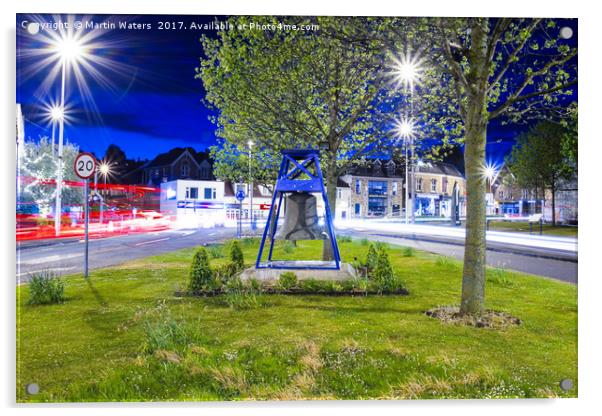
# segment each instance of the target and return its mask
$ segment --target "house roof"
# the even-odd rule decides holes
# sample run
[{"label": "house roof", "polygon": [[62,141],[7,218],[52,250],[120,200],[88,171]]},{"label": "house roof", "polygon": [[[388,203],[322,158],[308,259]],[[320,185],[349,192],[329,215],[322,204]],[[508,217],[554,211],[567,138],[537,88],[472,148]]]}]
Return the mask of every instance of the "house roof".
[{"label": "house roof", "polygon": [[400,178],[404,176],[403,166],[397,164],[391,160],[387,161],[382,161],[376,158],[375,160],[369,161],[364,165],[352,168],[347,173],[356,176],[376,177],[395,178]]},{"label": "house roof", "polygon": [[453,165],[448,163],[442,162],[425,162],[427,163],[417,164],[416,167],[416,172],[430,173],[446,175],[451,176],[463,177],[459,170]]},{"label": "house roof", "polygon": [[172,149],[165,153],[160,154],[144,166],[145,168],[149,168],[170,165],[176,161],[185,151],[188,151],[196,163],[199,164],[206,159],[210,164],[211,162],[208,152],[198,151],[200,152],[195,151],[192,147],[180,148],[182,147],[177,147]]}]

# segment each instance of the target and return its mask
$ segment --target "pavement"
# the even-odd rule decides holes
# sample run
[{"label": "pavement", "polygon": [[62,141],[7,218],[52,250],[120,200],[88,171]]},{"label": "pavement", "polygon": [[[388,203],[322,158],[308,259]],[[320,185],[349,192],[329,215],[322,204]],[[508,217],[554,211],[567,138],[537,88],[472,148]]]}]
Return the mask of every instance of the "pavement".
[{"label": "pavement", "polygon": [[[487,232],[487,263],[491,266],[505,268],[577,284],[577,242],[576,238],[526,235],[517,233],[491,232]],[[221,228],[205,229],[178,229],[109,237],[90,240],[89,253],[89,268],[93,269],[117,265],[130,260],[233,238],[236,234],[236,228]],[[337,233],[355,237],[387,242],[394,245],[408,246],[434,253],[462,259],[464,252],[464,229],[451,227],[379,223],[370,221],[356,223],[349,221],[342,224],[337,224]],[[45,270],[51,270],[61,274],[82,272],[84,244],[81,238],[68,239],[21,242],[17,243],[17,283],[27,281],[31,274]]]}]

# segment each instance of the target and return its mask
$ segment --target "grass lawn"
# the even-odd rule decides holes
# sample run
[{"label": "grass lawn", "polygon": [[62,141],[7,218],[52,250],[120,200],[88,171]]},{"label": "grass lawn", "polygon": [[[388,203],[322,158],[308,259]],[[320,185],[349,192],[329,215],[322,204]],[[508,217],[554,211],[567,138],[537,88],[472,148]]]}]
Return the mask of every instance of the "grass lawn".
[{"label": "grass lawn", "polygon": [[[120,266],[93,271],[88,282],[79,275],[65,276],[67,301],[61,305],[28,306],[28,285],[17,288],[17,401],[179,401],[269,399],[371,399],[553,397],[575,397],[577,393],[577,288],[572,285],[528,275],[491,269],[486,290],[487,308],[508,312],[522,320],[522,325],[499,330],[447,324],[425,315],[427,309],[459,302],[461,283],[461,264],[453,259],[391,247],[390,254],[396,272],[404,278],[411,293],[407,296],[319,296],[259,295],[257,306],[246,309],[229,308],[224,295],[211,298],[175,297],[175,291],[185,287],[193,249],[133,261]],[[342,256],[348,261],[365,254],[367,246],[358,241],[340,243]],[[320,242],[302,242],[297,249],[316,256],[321,252]],[[257,242],[243,243],[246,262],[251,264],[257,250]],[[560,379],[571,378],[576,387],[565,394],[559,387]],[[27,383],[38,383],[41,393],[30,396],[25,393]]]},{"label": "grass lawn", "polygon": [[[528,222],[495,221],[489,221],[489,230],[494,231],[521,232],[530,233],[530,227]],[[561,225],[553,226],[550,224],[543,224],[542,231],[543,235],[550,235],[572,237],[577,237],[578,233],[578,227],[574,226],[565,226]],[[539,235],[539,224],[533,224],[533,235]]]}]

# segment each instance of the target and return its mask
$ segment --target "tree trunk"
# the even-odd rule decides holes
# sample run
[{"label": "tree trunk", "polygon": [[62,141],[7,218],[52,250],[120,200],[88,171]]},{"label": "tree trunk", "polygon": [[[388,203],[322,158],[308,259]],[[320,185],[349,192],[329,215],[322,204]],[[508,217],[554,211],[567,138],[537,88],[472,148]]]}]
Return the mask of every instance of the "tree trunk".
[{"label": "tree trunk", "polygon": [[[326,179],[327,195],[328,202],[330,207],[331,215],[332,220],[334,221],[336,209],[336,197],[337,191],[336,186],[338,177],[336,172],[333,174],[329,173],[335,170],[333,169],[329,169]],[[334,255],[331,244],[331,241],[328,239],[323,241],[322,260],[329,261],[334,259]],[[324,226],[327,226],[326,222]]]},{"label": "tree trunk", "polygon": [[462,288],[461,314],[481,314],[484,307],[484,294],[486,255],[486,241],[485,237],[486,223],[486,183],[483,168],[485,163],[486,123],[482,122],[480,113],[472,116],[477,119],[468,123],[466,131],[465,146],[465,159],[467,198],[466,232]]},{"label": "tree trunk", "polygon": [[467,201],[466,233],[460,313],[478,315],[484,311],[484,297],[486,258],[486,176],[484,172],[485,162],[486,136],[488,120],[487,105],[487,95],[488,63],[486,57],[487,44],[486,27],[486,22],[476,20],[471,33],[472,38],[470,56],[471,71],[468,78],[472,90],[469,95],[466,109],[465,128],[465,151],[464,155],[466,175]]},{"label": "tree trunk", "polygon": [[555,187],[553,184],[551,188],[552,204],[552,226],[554,227],[556,226],[556,222],[555,203]]}]

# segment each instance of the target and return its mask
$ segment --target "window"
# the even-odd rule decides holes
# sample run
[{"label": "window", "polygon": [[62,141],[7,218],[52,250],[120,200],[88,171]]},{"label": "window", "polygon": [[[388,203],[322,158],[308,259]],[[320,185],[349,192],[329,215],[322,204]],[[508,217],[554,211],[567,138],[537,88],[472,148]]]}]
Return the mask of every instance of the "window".
[{"label": "window", "polygon": [[186,199],[198,199],[198,188],[196,187],[186,187]]},{"label": "window", "polygon": [[498,194],[498,196],[500,200],[504,198],[503,197],[504,193],[501,189]]},{"label": "window", "polygon": [[358,203],[356,203],[354,208],[354,212],[356,216],[360,216],[361,212],[361,205]]},{"label": "window", "polygon": [[208,169],[204,167],[200,169],[200,175],[201,179],[209,179]]},{"label": "window", "polygon": [[386,198],[376,197],[368,197],[368,216],[382,216],[386,214]]},{"label": "window", "polygon": [[418,178],[416,182],[416,191],[422,191],[422,180],[423,182],[422,178]]},{"label": "window", "polygon": [[392,194],[393,196],[397,195],[398,189],[398,184],[397,182],[393,182],[392,185]]},{"label": "window", "polygon": [[204,188],[204,199],[216,199],[216,188]]},{"label": "window", "polygon": [[437,179],[431,179],[431,192],[437,192]]},{"label": "window", "polygon": [[447,177],[443,177],[442,180],[442,192],[443,194],[447,194]]},{"label": "window", "polygon": [[387,182],[385,181],[369,181],[368,184],[368,194],[371,195],[386,195],[387,193]]},{"label": "window", "polygon": [[342,197],[342,191],[341,189],[337,189],[337,199],[341,199]]},{"label": "window", "polygon": [[188,177],[190,173],[190,165],[188,161],[184,161],[181,166],[180,171],[181,177]]},{"label": "window", "polygon": [[361,194],[361,180],[357,179],[355,183],[355,191],[357,195]]}]

